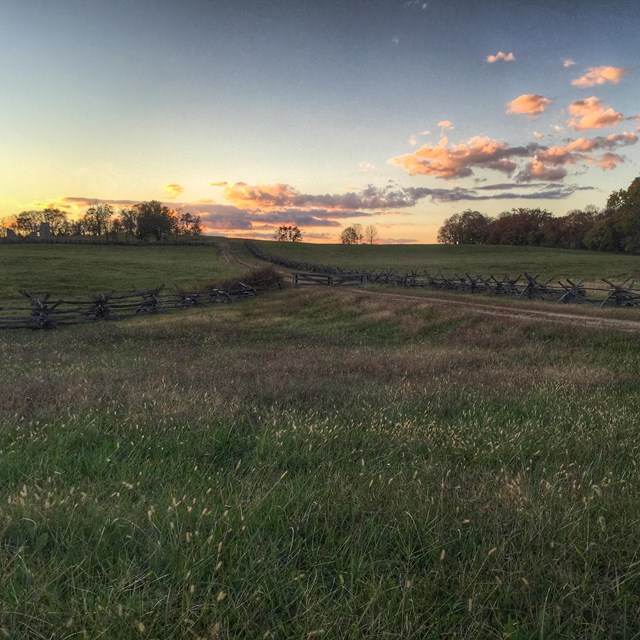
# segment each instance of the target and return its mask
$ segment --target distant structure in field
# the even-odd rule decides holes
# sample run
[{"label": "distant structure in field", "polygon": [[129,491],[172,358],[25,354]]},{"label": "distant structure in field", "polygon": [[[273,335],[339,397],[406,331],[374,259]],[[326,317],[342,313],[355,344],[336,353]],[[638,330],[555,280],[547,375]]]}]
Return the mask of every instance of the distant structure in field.
[{"label": "distant structure in field", "polygon": [[15,230],[10,227],[6,226],[4,228],[0,228],[0,237],[4,236],[8,240],[17,240],[25,238],[29,240],[50,240],[54,237],[51,228],[50,223],[46,222],[39,223],[38,229],[31,232],[26,236],[21,236],[16,233]]}]

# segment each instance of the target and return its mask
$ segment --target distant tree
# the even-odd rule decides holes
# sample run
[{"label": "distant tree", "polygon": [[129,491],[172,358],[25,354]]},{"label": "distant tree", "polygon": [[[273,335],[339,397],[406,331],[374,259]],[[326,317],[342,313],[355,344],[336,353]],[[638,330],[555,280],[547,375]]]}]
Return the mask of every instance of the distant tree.
[{"label": "distant tree", "polygon": [[360,240],[357,230],[353,226],[349,226],[344,229],[341,233],[340,238],[342,244],[358,244]]},{"label": "distant tree", "polygon": [[540,246],[543,242],[544,236],[542,230],[543,224],[553,217],[550,212],[542,209],[516,208],[501,214],[491,222],[488,233],[488,243],[495,244],[522,246]]},{"label": "distant tree", "polygon": [[281,241],[298,242],[302,241],[302,234],[298,226],[286,225],[281,225],[275,233],[274,236],[276,240]]},{"label": "distant tree", "polygon": [[43,222],[48,223],[53,236],[66,235],[69,233],[69,223],[67,219],[67,214],[59,209],[55,208],[47,208],[43,210],[42,215]]},{"label": "distant tree", "polygon": [[125,238],[128,239],[137,235],[138,220],[139,212],[136,208],[122,208],[119,213],[119,218],[123,232],[125,233]]},{"label": "distant tree", "polygon": [[178,220],[177,229],[178,233],[186,235],[200,235],[202,232],[201,217],[187,212],[180,212],[178,215]]},{"label": "distant tree", "polygon": [[28,210],[16,214],[15,219],[11,225],[15,232],[20,235],[28,235],[31,233],[36,233],[39,229],[40,225],[43,220],[41,211],[33,210]]},{"label": "distant tree", "polygon": [[378,232],[377,228],[373,225],[368,225],[364,231],[364,238],[368,244],[374,244],[378,237]]},{"label": "distant tree", "polygon": [[108,231],[110,221],[114,214],[114,210],[112,206],[105,203],[101,203],[96,201],[88,208],[84,216],[84,222],[87,229],[90,234],[100,237]]},{"label": "distant tree", "polygon": [[487,242],[491,219],[487,216],[477,211],[465,210],[464,212],[455,214],[444,221],[438,232],[438,242],[446,244],[483,244]]},{"label": "distant tree", "polygon": [[136,235],[139,239],[147,241],[152,238],[159,241],[170,237],[177,230],[178,220],[175,212],[158,201],[148,201],[139,203],[134,206],[138,213],[137,218],[137,222]]}]

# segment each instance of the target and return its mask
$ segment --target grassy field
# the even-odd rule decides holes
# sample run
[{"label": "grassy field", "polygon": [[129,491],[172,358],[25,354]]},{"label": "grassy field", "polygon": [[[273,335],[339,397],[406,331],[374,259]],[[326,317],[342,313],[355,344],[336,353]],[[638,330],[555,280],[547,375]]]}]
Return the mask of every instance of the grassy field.
[{"label": "grassy field", "polygon": [[638,438],[640,344],[634,334],[476,315],[458,306],[435,306],[426,299],[402,300],[345,290],[289,289],[240,303],[135,320],[78,326],[49,332],[14,331],[0,336],[0,637],[22,640],[76,638],[302,638],[637,638],[640,633],[640,445]]},{"label": "grassy field", "polygon": [[547,278],[584,278],[591,281],[603,278],[625,279],[630,276],[640,277],[640,257],[617,254],[533,247],[521,247],[466,245],[460,246],[434,245],[359,245],[353,246],[274,242],[256,242],[265,252],[295,260],[365,270],[380,270],[393,269],[399,272],[426,270],[436,273],[440,270],[445,274],[464,273],[487,275],[515,275],[527,272]]},{"label": "grassy field", "polygon": [[144,289],[162,285],[197,285],[233,274],[234,269],[219,258],[216,246],[159,246],[14,244],[0,244],[0,300],[17,298],[19,288],[38,293],[50,291],[58,295],[86,295],[90,293],[105,293],[112,290],[126,291],[136,288]]},{"label": "grassy field", "polygon": [[635,336],[473,316],[460,309],[436,309],[421,301],[393,302],[347,291],[290,290],[228,307],[44,333],[15,332],[0,342],[0,546],[0,633],[10,638],[413,638],[438,637],[481,638],[634,638],[640,631],[640,520],[637,423],[640,347]]}]

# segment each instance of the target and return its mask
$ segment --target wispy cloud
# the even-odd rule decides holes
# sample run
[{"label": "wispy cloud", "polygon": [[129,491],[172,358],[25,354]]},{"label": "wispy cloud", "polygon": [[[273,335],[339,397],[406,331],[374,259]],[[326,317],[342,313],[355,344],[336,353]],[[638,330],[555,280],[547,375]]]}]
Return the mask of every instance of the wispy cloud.
[{"label": "wispy cloud", "polygon": [[507,113],[512,114],[521,114],[534,118],[543,113],[547,107],[551,104],[551,100],[543,96],[536,94],[522,94],[508,103],[507,108]]},{"label": "wispy cloud", "polygon": [[568,58],[564,60],[563,61],[563,67],[568,68],[569,68],[575,65],[577,63],[572,59]]},{"label": "wispy cloud", "polygon": [[571,82],[572,86],[580,88],[587,88],[608,83],[618,84],[622,79],[626,75],[631,71],[627,68],[608,66],[600,66],[598,67],[592,67],[587,70],[585,74]]},{"label": "wispy cloud", "polygon": [[570,117],[567,121],[567,125],[576,130],[596,129],[615,126],[621,122],[624,118],[623,114],[616,111],[594,96],[571,103],[568,108]]},{"label": "wispy cloud", "polygon": [[225,198],[236,206],[250,210],[267,212],[271,210],[289,208],[308,209],[319,208],[330,210],[332,216],[336,217],[344,213],[351,215],[357,210],[375,210],[379,211],[413,206],[416,202],[413,191],[391,185],[381,188],[369,185],[360,192],[349,192],[338,194],[305,194],[285,183],[252,185],[242,182],[237,182],[226,186],[224,193]]},{"label": "wispy cloud", "polygon": [[507,62],[515,61],[515,55],[511,52],[507,54],[502,51],[497,52],[499,53],[492,55],[487,55],[486,60],[490,65],[500,60]]},{"label": "wispy cloud", "polygon": [[362,172],[370,172],[376,169],[376,165],[372,163],[368,162],[360,162],[358,165],[359,170]]},{"label": "wispy cloud", "polygon": [[166,191],[168,195],[171,199],[175,198],[181,194],[185,189],[181,185],[174,183],[163,186],[165,191]]}]

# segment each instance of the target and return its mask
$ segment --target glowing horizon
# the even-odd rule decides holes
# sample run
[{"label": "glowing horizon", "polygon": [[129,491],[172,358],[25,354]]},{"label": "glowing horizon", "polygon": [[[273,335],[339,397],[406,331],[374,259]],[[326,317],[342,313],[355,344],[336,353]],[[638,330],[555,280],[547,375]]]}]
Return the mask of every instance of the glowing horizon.
[{"label": "glowing horizon", "polygon": [[299,225],[307,242],[337,242],[342,228],[354,223],[377,226],[381,242],[433,242],[443,219],[469,208],[491,215],[516,207],[541,207],[557,215],[591,204],[602,207],[611,191],[627,187],[640,172],[640,88],[636,63],[640,53],[635,27],[640,21],[640,6],[630,0],[613,0],[605,15],[596,1],[574,2],[580,16],[545,2],[518,7],[505,0],[483,7],[473,1],[416,3],[397,0],[316,3],[286,1],[262,6],[228,0],[140,1],[133,6],[65,0],[54,7],[9,0],[0,7],[1,22],[12,27],[0,44],[7,71],[7,96],[1,105],[0,218],[30,209],[56,206],[76,217],[94,200],[121,206],[154,199],[201,216],[209,234],[270,239],[280,224]]}]

